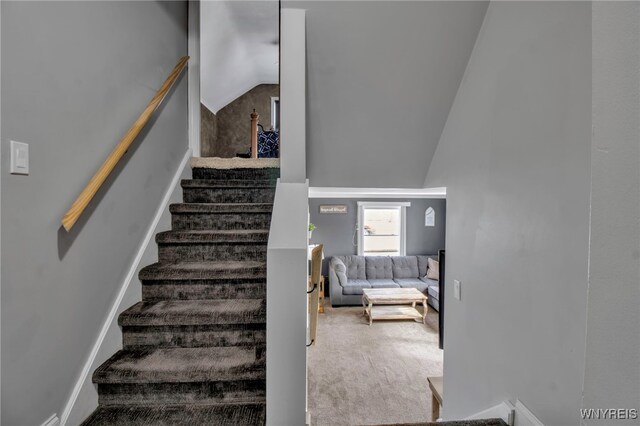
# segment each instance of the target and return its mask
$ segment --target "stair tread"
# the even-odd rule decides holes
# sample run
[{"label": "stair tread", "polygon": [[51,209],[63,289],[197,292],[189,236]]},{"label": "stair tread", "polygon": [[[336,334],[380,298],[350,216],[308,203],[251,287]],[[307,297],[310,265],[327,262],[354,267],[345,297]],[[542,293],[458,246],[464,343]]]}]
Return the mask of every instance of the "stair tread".
[{"label": "stair tread", "polygon": [[265,378],[265,364],[264,359],[256,359],[255,349],[236,346],[229,347],[175,348],[135,349],[120,350],[97,369],[93,376],[93,382],[99,384],[144,383],[180,383],[249,380],[261,379]]},{"label": "stair tread", "polygon": [[221,179],[183,179],[180,185],[184,188],[267,188],[275,190],[275,186],[273,182],[267,179],[243,179],[239,180]]},{"label": "stair tread", "polygon": [[173,229],[156,234],[160,261],[142,268],[139,274],[145,298],[120,314],[117,321],[123,328],[123,349],[118,351],[93,372],[93,381],[97,385],[101,403],[82,425],[101,426],[126,424],[135,426],[168,425],[249,425],[266,424],[265,388],[266,374],[265,352],[266,330],[266,251],[277,176],[273,174],[235,172],[228,175],[204,173],[181,181],[184,202],[171,204],[169,208]]},{"label": "stair tread", "polygon": [[136,406],[101,406],[88,418],[83,422],[83,426],[113,426],[126,424],[132,426],[202,426],[206,425],[231,426],[250,426],[264,424],[266,417],[266,405],[262,403],[238,403],[236,404],[223,404],[201,405],[196,404],[180,405]]},{"label": "stair tread", "polygon": [[188,243],[207,242],[211,243],[220,242],[267,242],[269,234],[269,229],[234,229],[228,230],[223,229],[219,230],[174,230],[161,232],[156,234],[156,243]]},{"label": "stair tread", "polygon": [[265,299],[218,299],[216,300],[174,300],[151,302],[140,302],[123,312],[119,317],[119,326],[166,326],[232,324],[264,323],[266,320]]},{"label": "stair tread", "polygon": [[175,214],[186,213],[267,213],[271,213],[273,205],[272,203],[176,203],[169,205],[170,212]]},{"label": "stair tread", "polygon": [[140,271],[139,276],[140,280],[186,280],[225,279],[241,279],[266,278],[266,262],[262,261],[229,261],[219,262],[202,262],[155,263],[145,267]]}]

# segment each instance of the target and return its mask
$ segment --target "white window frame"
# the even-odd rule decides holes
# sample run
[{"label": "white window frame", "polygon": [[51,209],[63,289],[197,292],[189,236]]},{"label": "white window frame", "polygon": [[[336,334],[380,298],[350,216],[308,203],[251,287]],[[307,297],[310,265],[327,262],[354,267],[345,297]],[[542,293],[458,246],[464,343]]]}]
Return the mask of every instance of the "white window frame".
[{"label": "white window frame", "polygon": [[400,218],[401,216],[400,245],[400,256],[406,256],[406,209],[412,204],[409,202],[372,202],[358,201],[358,212],[357,221],[358,239],[357,252],[360,256],[364,255],[364,234],[362,225],[364,214],[364,208],[372,209],[377,208],[382,209],[397,208],[401,208]]}]

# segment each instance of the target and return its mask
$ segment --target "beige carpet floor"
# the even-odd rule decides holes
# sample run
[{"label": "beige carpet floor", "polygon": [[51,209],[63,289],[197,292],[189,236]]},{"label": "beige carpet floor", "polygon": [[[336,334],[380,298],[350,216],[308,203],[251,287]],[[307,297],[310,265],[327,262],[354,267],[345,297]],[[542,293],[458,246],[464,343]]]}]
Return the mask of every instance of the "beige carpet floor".
[{"label": "beige carpet floor", "polygon": [[327,306],[326,313],[319,315],[317,342],[308,352],[309,397],[308,404],[311,415],[311,424],[315,426],[372,425],[422,422],[431,421],[431,396],[426,377],[442,375],[443,353],[438,347],[438,313],[430,308],[426,325],[412,321],[375,321],[371,327],[363,315],[361,307],[345,307],[333,308]]}]

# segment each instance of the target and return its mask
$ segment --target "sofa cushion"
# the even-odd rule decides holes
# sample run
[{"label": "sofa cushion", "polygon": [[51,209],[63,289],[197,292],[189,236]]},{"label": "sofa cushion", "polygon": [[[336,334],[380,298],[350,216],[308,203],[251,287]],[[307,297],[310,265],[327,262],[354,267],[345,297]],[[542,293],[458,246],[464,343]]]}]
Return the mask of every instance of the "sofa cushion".
[{"label": "sofa cushion", "polygon": [[427,292],[428,296],[432,299],[439,300],[439,282],[436,280],[429,279],[425,277],[422,277],[419,279],[427,284]]},{"label": "sofa cushion", "polygon": [[433,259],[428,259],[428,268],[427,272],[426,277],[427,278],[434,280],[438,280],[439,278],[439,262]]},{"label": "sofa cushion", "polygon": [[430,259],[438,261],[438,256],[436,255],[419,255],[415,257],[417,258],[419,275],[421,277],[426,276],[428,268],[429,260]]},{"label": "sofa cushion", "polygon": [[366,273],[366,277],[368,280],[375,279],[393,279],[392,262],[390,257],[386,256],[365,256]]},{"label": "sofa cushion", "polygon": [[439,300],[439,287],[437,286],[429,286],[427,290],[427,293],[430,298],[437,300]]},{"label": "sofa cushion", "polygon": [[439,287],[439,282],[436,280],[430,279],[425,277],[421,277],[420,280],[426,283],[429,287],[434,286]]},{"label": "sofa cushion", "polygon": [[345,256],[334,256],[340,259],[345,264],[346,270],[346,275],[348,279],[357,279],[364,280],[366,279],[365,264],[365,256],[350,255]]},{"label": "sofa cushion", "polygon": [[425,293],[428,286],[428,284],[423,281],[418,278],[394,278],[394,280],[400,287],[405,288],[415,288]]},{"label": "sofa cushion", "polygon": [[419,276],[418,265],[416,256],[391,256],[392,264],[393,278],[418,278]]},{"label": "sofa cushion", "polygon": [[419,274],[418,276],[422,277],[426,275],[428,267],[428,260],[430,256],[426,256],[418,255],[420,256],[416,256],[418,264],[418,270]]},{"label": "sofa cushion", "polygon": [[348,295],[363,295],[362,288],[371,288],[370,284],[367,280],[359,279],[351,279],[347,281],[346,285],[344,285],[342,290],[343,294]]},{"label": "sofa cushion", "polygon": [[397,288],[401,287],[393,280],[391,279],[370,279],[366,280],[370,283],[372,289],[373,288]]}]

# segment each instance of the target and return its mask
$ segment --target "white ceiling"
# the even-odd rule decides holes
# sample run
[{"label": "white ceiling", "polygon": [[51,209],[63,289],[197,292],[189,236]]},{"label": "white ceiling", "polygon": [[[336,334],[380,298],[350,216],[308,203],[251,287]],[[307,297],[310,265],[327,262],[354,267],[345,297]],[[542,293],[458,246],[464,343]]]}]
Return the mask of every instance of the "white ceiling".
[{"label": "white ceiling", "polygon": [[278,57],[279,53],[278,28],[279,5],[277,1],[265,0],[255,1],[230,0],[226,1],[202,1],[200,13],[201,63],[201,102],[214,113],[244,93],[259,84],[267,83],[274,84],[278,82]]}]

